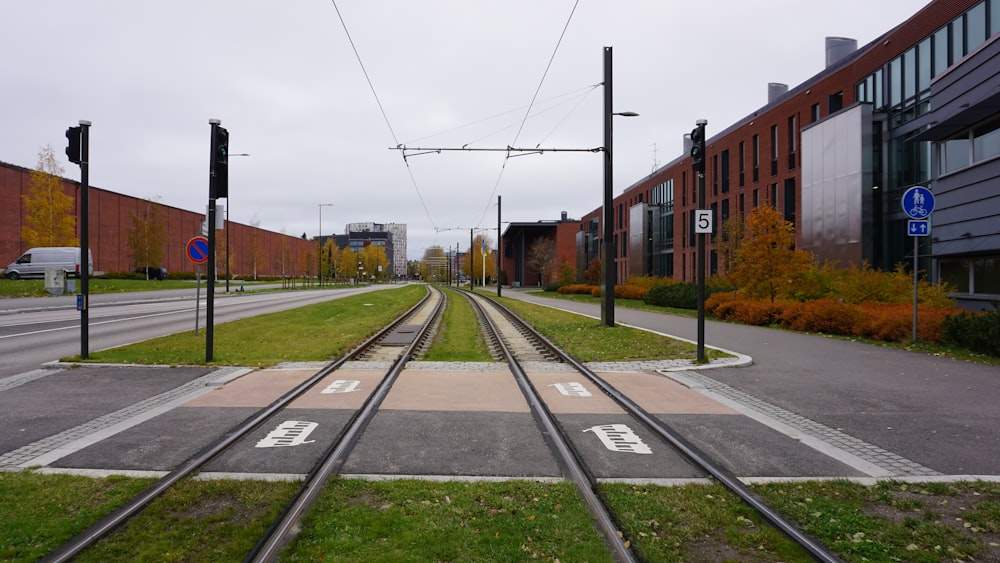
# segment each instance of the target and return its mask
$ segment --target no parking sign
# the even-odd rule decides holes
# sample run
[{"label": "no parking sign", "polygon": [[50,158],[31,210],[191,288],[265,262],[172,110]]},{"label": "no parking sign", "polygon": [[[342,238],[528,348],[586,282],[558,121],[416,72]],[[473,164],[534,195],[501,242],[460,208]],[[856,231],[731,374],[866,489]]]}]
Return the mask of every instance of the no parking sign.
[{"label": "no parking sign", "polygon": [[203,236],[195,236],[187,243],[186,250],[186,254],[191,261],[196,264],[201,264],[207,262],[208,258],[208,239]]}]

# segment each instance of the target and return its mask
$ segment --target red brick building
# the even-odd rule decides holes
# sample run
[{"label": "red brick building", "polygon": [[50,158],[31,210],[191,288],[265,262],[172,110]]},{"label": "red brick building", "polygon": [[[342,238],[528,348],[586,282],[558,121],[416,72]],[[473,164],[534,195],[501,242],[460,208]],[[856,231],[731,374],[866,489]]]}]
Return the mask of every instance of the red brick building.
[{"label": "red brick building", "polygon": [[532,264],[533,246],[540,240],[551,240],[555,245],[555,258],[550,275],[558,276],[561,265],[567,263],[577,271],[582,271],[577,264],[577,238],[580,231],[580,221],[568,218],[564,211],[560,220],[540,221],[532,223],[511,223],[503,233],[501,242],[502,248],[502,283],[525,287],[538,287],[553,280],[542,280],[540,272]]},{"label": "red brick building", "polygon": [[[91,186],[89,194],[89,243],[93,256],[95,272],[128,272],[141,265],[133,264],[127,242],[129,232],[133,227],[133,214],[143,217],[148,206],[155,206],[166,226],[167,238],[164,263],[155,265],[164,267],[170,272],[195,272],[195,265],[186,257],[186,243],[199,232],[205,215],[117,193]],[[252,279],[255,273],[259,276],[298,276],[314,274],[316,265],[316,247],[314,242],[233,222],[229,223],[230,271],[234,276]],[[0,162],[0,267],[6,266],[29,248],[21,241],[21,231],[26,215],[22,196],[29,191],[31,169]],[[79,182],[62,178],[64,192],[73,197],[79,238]],[[219,230],[217,262],[220,276],[225,273],[225,231]]]},{"label": "red brick building", "polygon": [[[989,53],[1000,39],[1000,0],[935,0],[898,26],[858,49],[855,40],[827,37],[827,68],[796,87],[768,83],[768,103],[734,124],[708,122],[705,164],[705,201],[697,201],[697,180],[688,151],[627,188],[613,200],[614,241],[617,284],[634,274],[651,274],[695,281],[697,239],[693,223],[695,209],[712,210],[715,235],[724,221],[736,215],[746,217],[756,205],[772,205],[794,224],[798,246],[825,260],[846,266],[864,261],[886,270],[912,259],[913,241],[900,201],[907,189],[917,185],[951,191],[934,218],[934,234],[919,241],[920,270],[968,289],[968,299],[992,299],[1000,282],[1000,247],[993,210],[1000,204],[1000,192],[987,187],[988,167],[996,160],[993,147],[1000,118],[992,91],[969,97],[960,108],[936,111],[932,95],[960,71],[969,75],[956,86],[971,88],[1000,81]],[[603,235],[600,206],[582,217],[577,253],[595,257]],[[955,187],[952,147],[959,147],[970,184]],[[945,134],[929,135],[939,121],[964,109],[968,115]],[[714,234],[708,241],[708,272],[724,269],[714,251]],[[972,151],[973,146],[985,147],[985,157]],[[983,200],[976,206],[970,196]]]}]

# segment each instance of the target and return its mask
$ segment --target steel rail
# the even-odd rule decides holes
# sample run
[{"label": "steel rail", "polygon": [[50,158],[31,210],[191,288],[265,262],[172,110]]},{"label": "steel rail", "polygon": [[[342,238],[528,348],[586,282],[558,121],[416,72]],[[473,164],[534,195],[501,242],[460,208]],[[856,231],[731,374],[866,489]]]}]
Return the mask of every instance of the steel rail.
[{"label": "steel rail", "polygon": [[190,475],[254,430],[283,408],[346,362],[377,342],[423,306],[431,296],[429,291],[420,301],[388,325],[354,349],[326,366],[314,375],[293,388],[264,408],[249,417],[211,444],[207,446],[113,512],[100,520],[46,556],[41,561],[56,563],[66,562],[136,515],[147,505],[180,480]]},{"label": "steel rail", "polygon": [[569,364],[586,376],[604,393],[644,424],[650,430],[672,445],[693,463],[708,473],[760,514],[766,520],[803,548],[817,561],[828,563],[841,563],[841,559],[822,543],[801,531],[796,526],[766,504],[762,498],[751,490],[730,471],[711,460],[711,458],[665,423],[651,415],[643,408],[584,365],[562,350],[550,340],[500,304],[490,299],[487,300],[511,318],[515,319],[537,338]]},{"label": "steel rail", "polygon": [[363,405],[355,414],[338,437],[326,451],[277,521],[269,529],[244,561],[249,562],[276,561],[281,551],[299,531],[301,520],[318,498],[330,476],[339,472],[356,443],[374,416],[404,367],[427,334],[436,319],[444,309],[445,297],[441,291],[441,299],[416,336],[394,363],[389,371]]},{"label": "steel rail", "polygon": [[[463,292],[473,305],[480,310],[490,329],[495,333],[497,342],[536,420],[543,429],[543,435],[556,454],[558,462],[571,481],[575,484],[617,561],[624,562],[637,562],[637,558],[626,544],[621,528],[614,519],[611,513],[596,492],[596,481],[589,473],[555,420],[554,416],[546,405],[507,345],[494,320],[481,309],[482,305],[467,292]],[[501,307],[491,300],[486,300],[502,311]]]}]

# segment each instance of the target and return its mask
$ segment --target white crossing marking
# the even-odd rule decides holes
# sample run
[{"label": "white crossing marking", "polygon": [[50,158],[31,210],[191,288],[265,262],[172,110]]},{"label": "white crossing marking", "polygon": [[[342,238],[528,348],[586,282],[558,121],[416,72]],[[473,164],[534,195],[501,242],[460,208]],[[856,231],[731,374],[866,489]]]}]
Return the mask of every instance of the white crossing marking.
[{"label": "white crossing marking", "polygon": [[321,391],[321,394],[346,393],[357,391],[361,381],[357,380],[334,380],[331,384]]},{"label": "white crossing marking", "polygon": [[319,423],[303,421],[284,421],[264,438],[258,441],[256,448],[283,447],[287,447],[316,442],[313,440],[305,440],[309,435],[318,425]]},{"label": "white crossing marking", "polygon": [[609,450],[619,452],[642,454],[652,454],[651,449],[627,426],[623,424],[607,424],[605,425],[595,426],[583,431],[586,432],[593,432]]},{"label": "white crossing marking", "polygon": [[566,396],[589,397],[593,395],[588,391],[584,385],[578,382],[569,382],[567,383],[560,383],[552,384],[562,395]]}]

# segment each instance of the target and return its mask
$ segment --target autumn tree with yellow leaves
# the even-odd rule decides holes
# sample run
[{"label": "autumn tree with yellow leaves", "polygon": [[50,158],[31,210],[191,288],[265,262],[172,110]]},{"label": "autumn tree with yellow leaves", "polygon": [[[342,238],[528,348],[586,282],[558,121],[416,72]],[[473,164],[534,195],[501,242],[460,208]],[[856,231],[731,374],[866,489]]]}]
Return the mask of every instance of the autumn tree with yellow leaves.
[{"label": "autumn tree with yellow leaves", "polygon": [[65,170],[59,165],[51,146],[47,145],[40,150],[38,163],[35,170],[31,170],[28,191],[21,196],[27,215],[21,231],[22,241],[29,247],[76,246],[80,244],[76,234],[76,218],[73,212],[74,198],[63,191],[61,178]]},{"label": "autumn tree with yellow leaves", "polygon": [[743,292],[752,297],[767,298],[773,303],[777,297],[794,293],[808,282],[808,275],[814,266],[814,256],[806,251],[795,249],[794,226],[791,222],[785,221],[777,209],[764,205],[753,209],[747,218],[742,238],[738,247],[734,250],[731,276]]}]

